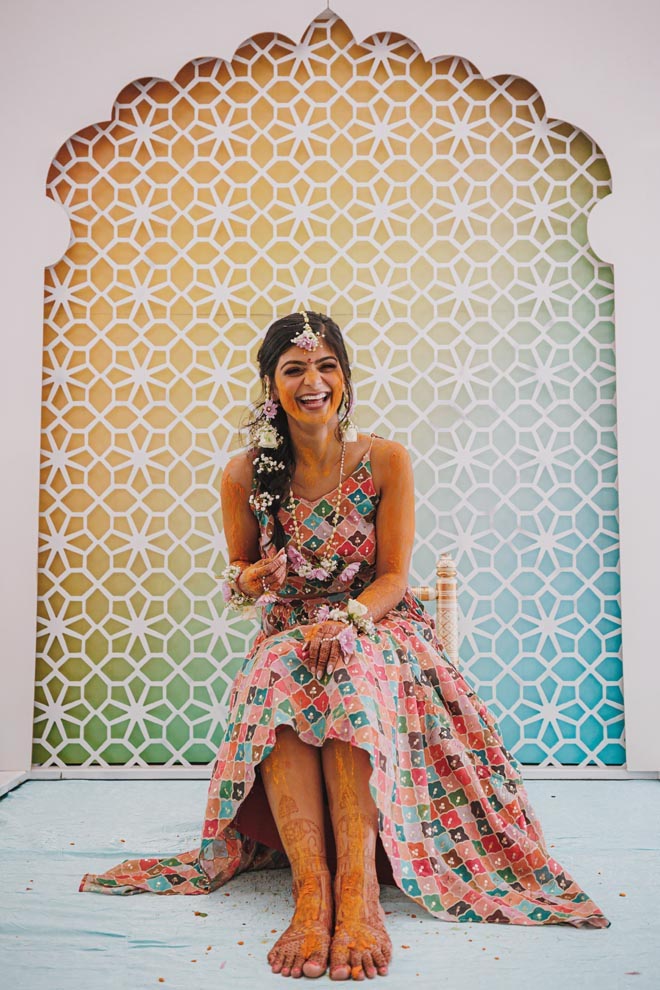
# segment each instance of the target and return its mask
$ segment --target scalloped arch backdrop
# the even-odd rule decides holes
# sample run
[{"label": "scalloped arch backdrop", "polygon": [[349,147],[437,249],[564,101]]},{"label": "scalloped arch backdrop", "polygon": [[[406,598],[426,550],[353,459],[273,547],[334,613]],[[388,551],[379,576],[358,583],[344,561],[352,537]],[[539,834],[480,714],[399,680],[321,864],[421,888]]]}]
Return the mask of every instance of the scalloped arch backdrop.
[{"label": "scalloped arch backdrop", "polygon": [[254,627],[222,610],[217,575],[225,562],[218,482],[247,404],[258,395],[254,361],[260,338],[271,320],[301,305],[330,312],[345,331],[354,360],[359,425],[406,443],[415,464],[418,535],[410,580],[427,582],[442,549],[455,553],[460,577],[461,661],[470,680],[498,717],[507,747],[526,764],[621,765],[624,761],[616,477],[617,473],[612,269],[593,254],[587,240],[587,217],[594,204],[612,191],[608,164],[593,139],[570,124],[546,117],[542,99],[531,83],[512,75],[485,79],[462,57],[424,58],[412,40],[385,31],[357,43],[344,22],[331,13],[313,20],[298,43],[275,33],[252,36],[228,61],[205,58],[187,63],[174,80],[140,79],[118,95],[110,121],[89,126],[65,142],[52,163],[47,193],[67,211],[73,233],[65,256],[46,271],[40,515],[40,549],[34,763],[48,765],[209,763],[224,729],[228,691]]}]

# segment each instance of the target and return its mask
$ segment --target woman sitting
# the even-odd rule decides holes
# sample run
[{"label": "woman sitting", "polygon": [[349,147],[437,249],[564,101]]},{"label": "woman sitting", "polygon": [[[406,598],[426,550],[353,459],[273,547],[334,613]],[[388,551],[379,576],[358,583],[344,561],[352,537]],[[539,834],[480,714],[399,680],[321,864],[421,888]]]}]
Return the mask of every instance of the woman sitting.
[{"label": "woman sitting", "polygon": [[341,331],[329,317],[305,310],[278,320],[270,326],[257,356],[265,398],[252,425],[250,449],[230,459],[223,475],[221,491],[224,527],[229,554],[225,592],[229,605],[260,609],[260,629],[231,689],[228,724],[213,769],[200,848],[168,858],[126,861],[101,876],[84,876],[80,889],[114,893],[208,893],[244,870],[291,865],[295,908],[292,922],[267,955],[273,973],[316,978],[328,969],[332,980],[386,975],[392,950],[379,897],[379,879],[390,881],[439,920],[526,925],[568,923],[578,927],[607,927],[610,923],[591,899],[548,852],[540,824],[530,804],[517,762],[504,747],[497,722],[451,661],[436,636],[434,622],[407,586],[414,531],[414,487],[410,456],[399,442],[358,434],[351,421],[351,371]]}]

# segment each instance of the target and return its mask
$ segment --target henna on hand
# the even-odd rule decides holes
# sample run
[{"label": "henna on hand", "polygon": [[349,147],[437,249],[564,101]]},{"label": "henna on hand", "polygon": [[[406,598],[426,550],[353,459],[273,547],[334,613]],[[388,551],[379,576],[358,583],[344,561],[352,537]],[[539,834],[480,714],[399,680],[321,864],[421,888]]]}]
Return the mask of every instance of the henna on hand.
[{"label": "henna on hand", "polygon": [[341,648],[336,638],[345,628],[345,623],[333,620],[319,623],[313,626],[306,643],[306,650],[309,668],[313,675],[319,679],[332,671],[343,659]]},{"label": "henna on hand", "polygon": [[253,597],[257,597],[264,593],[264,583],[269,591],[275,592],[286,583],[287,569],[287,560],[285,548],[282,548],[278,553],[271,557],[263,557],[243,569],[236,582],[240,591]]}]

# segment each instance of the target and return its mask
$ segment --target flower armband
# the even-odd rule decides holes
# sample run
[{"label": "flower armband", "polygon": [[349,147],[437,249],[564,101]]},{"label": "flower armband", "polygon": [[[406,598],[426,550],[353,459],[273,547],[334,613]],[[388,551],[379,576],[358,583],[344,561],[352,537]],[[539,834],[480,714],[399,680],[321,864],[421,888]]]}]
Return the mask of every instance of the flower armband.
[{"label": "flower armband", "polygon": [[265,589],[263,594],[254,597],[241,591],[238,585],[239,576],[245,568],[236,563],[228,565],[222,572],[220,576],[223,580],[222,591],[225,604],[229,607],[242,611],[245,616],[253,618],[256,614],[256,606],[262,606],[277,599],[275,595]]},{"label": "flower armband", "polygon": [[226,604],[232,608],[249,610],[254,606],[255,598],[242,592],[237,583],[241,573],[244,568],[237,564],[229,564],[221,573],[220,577],[223,581],[222,588],[223,597]]},{"label": "flower armband", "polygon": [[326,604],[319,607],[314,615],[317,622],[330,621],[338,621],[346,624],[346,628],[336,637],[343,655],[347,660],[355,651],[356,631],[366,635],[373,640],[377,640],[377,632],[373,620],[368,615],[368,610],[366,606],[354,599],[349,599],[346,610],[339,608],[331,608]]}]

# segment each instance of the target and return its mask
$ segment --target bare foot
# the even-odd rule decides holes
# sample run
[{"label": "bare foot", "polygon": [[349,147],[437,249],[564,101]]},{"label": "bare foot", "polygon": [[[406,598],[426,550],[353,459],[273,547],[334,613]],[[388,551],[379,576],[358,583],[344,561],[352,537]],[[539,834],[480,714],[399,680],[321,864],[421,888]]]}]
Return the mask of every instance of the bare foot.
[{"label": "bare foot", "polygon": [[392,953],[392,944],[385,927],[385,916],[379,900],[379,887],[375,871],[359,871],[337,874],[335,882],[336,923],[330,951],[330,979],[339,980],[373,978],[377,974],[386,976]]},{"label": "bare foot", "polygon": [[296,906],[291,923],[270,951],[267,958],[273,972],[296,978],[303,976],[314,978],[320,976],[326,971],[332,930],[333,908],[331,878],[329,872],[314,872],[297,877],[293,883],[293,893]]}]

